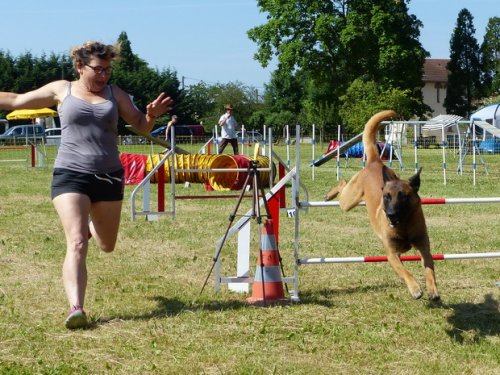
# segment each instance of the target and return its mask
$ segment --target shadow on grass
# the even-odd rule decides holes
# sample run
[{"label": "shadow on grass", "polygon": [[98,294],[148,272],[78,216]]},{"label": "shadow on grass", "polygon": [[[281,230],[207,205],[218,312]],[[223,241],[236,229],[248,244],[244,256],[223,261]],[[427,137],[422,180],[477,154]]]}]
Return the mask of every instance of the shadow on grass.
[{"label": "shadow on grass", "polygon": [[445,332],[456,342],[462,344],[474,344],[489,336],[500,336],[500,306],[499,301],[494,298],[492,294],[486,294],[484,297],[484,302],[476,303],[460,303],[454,304],[436,303],[431,307],[439,307],[453,310],[453,314],[446,319],[453,326]]},{"label": "shadow on grass", "polygon": [[334,305],[333,301],[334,301],[336,296],[340,295],[351,294],[364,294],[377,291],[382,291],[390,289],[394,287],[394,284],[380,284],[376,285],[367,285],[355,287],[344,288],[340,288],[322,289],[318,291],[310,292],[301,292],[300,297],[300,303],[305,304],[312,304],[321,305],[327,307],[333,307]]},{"label": "shadow on grass", "polygon": [[212,301],[214,302],[194,301],[189,303],[175,298],[168,298],[161,296],[155,296],[150,299],[157,302],[157,308],[144,314],[134,315],[128,315],[126,314],[107,317],[98,317],[91,320],[87,329],[94,329],[101,325],[109,323],[115,320],[148,320],[156,318],[169,317],[176,316],[188,312],[201,310],[208,311],[214,311],[235,310],[249,306],[248,304],[242,301],[235,300],[227,301]]},{"label": "shadow on grass", "polygon": [[[230,300],[220,301],[216,300],[210,301],[206,301],[206,297],[202,300],[195,300],[191,302],[184,301],[174,298],[168,298],[161,296],[156,296],[151,298],[158,304],[156,308],[143,314],[135,315],[119,314],[114,316],[102,317],[90,317],[90,321],[87,329],[91,330],[97,328],[102,325],[118,320],[148,320],[158,318],[171,317],[190,312],[197,311],[226,311],[250,308],[254,307],[242,300]],[[329,307],[333,307],[332,299],[330,295],[340,293],[337,291],[333,291],[325,290],[311,294],[305,293],[301,295],[300,304],[315,304]],[[271,301],[268,307],[275,306]],[[286,305],[291,305],[291,303],[286,303]]]}]

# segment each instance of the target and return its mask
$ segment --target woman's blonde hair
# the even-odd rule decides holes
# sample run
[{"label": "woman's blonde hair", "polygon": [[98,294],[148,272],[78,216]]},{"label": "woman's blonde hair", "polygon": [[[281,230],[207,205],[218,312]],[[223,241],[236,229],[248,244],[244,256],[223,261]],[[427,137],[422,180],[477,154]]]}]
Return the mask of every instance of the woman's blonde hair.
[{"label": "woman's blonde hair", "polygon": [[119,58],[120,50],[120,44],[112,45],[106,45],[102,43],[93,41],[87,41],[83,45],[74,47],[70,50],[70,55],[72,59],[75,70],[79,64],[84,65],[89,63],[91,59],[96,57],[101,59],[114,61]]}]

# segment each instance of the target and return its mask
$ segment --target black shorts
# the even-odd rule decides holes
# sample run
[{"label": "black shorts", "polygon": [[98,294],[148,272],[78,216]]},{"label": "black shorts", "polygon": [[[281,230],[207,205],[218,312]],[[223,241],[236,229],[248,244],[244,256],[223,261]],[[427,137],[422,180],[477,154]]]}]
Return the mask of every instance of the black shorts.
[{"label": "black shorts", "polygon": [[124,194],[124,170],[119,170],[111,173],[103,174],[91,174],[83,173],[61,168],[55,168],[53,174],[51,193],[52,199],[64,193],[80,193],[88,196],[92,202],[105,201],[119,201],[123,200]]}]

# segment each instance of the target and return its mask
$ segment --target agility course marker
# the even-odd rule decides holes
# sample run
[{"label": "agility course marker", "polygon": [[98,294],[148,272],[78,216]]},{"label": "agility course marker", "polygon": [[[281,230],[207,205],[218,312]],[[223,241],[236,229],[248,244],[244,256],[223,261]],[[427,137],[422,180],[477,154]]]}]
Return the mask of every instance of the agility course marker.
[{"label": "agility course marker", "polygon": [[5,153],[7,159],[0,158],[0,162],[6,162],[10,163],[19,162],[27,163],[27,166],[32,168],[39,167],[43,167],[46,156],[43,146],[41,149],[35,144],[27,144],[25,145],[0,146],[0,150],[1,154]]},{"label": "agility course marker", "polygon": [[[0,146],[0,152],[7,154],[8,159],[0,159],[0,162],[27,162],[29,159],[28,150],[32,150],[30,155],[32,168],[34,165],[35,159],[34,146],[22,145],[18,146]],[[24,154],[22,158],[19,157],[19,154]]]},{"label": "agility course marker", "polygon": [[261,305],[266,306],[268,303],[273,304],[287,302],[284,295],[283,283],[280,266],[281,262],[277,245],[277,242],[275,238],[272,219],[266,219],[262,227],[259,256],[258,257],[254,280],[252,287],[252,296],[246,299],[248,303],[254,305]]},{"label": "agility course marker", "polygon": [[[297,260],[299,264],[304,265],[330,263],[363,263],[386,262],[388,261],[387,256],[356,256],[354,257],[309,258],[302,258]],[[450,260],[473,259],[496,258],[500,258],[500,252],[486,252],[484,253],[476,253],[454,254],[433,254],[432,256],[433,260]],[[417,255],[403,255],[399,257],[401,261],[418,261],[422,260],[421,256]]]}]

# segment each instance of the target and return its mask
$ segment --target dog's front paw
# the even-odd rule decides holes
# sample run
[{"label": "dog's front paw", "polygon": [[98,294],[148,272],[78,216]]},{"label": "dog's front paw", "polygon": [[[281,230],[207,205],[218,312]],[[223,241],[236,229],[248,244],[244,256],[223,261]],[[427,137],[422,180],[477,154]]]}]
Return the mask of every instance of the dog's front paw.
[{"label": "dog's front paw", "polygon": [[421,289],[420,288],[416,288],[412,290],[409,291],[414,299],[418,299],[422,297],[423,293]]}]

